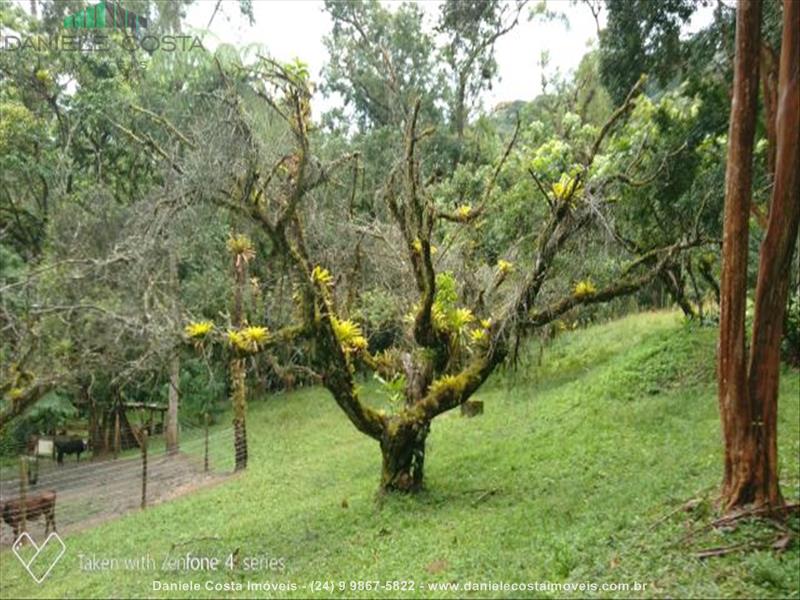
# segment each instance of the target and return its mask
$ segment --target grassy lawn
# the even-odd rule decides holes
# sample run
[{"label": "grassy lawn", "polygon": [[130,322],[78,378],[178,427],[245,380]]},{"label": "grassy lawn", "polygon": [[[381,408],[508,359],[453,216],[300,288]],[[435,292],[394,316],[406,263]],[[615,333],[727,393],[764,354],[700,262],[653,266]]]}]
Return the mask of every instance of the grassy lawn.
[{"label": "grassy lawn", "polygon": [[[7,549],[0,553],[0,596],[5,597],[219,597],[222,592],[205,590],[206,582],[297,584],[297,591],[242,591],[237,597],[265,596],[518,597],[799,597],[800,553],[796,540],[787,552],[755,550],[702,560],[693,554],[706,548],[743,543],[758,544],[776,534],[764,524],[747,524],[732,531],[700,530],[713,514],[714,494],[721,478],[721,445],[714,378],[715,329],[686,326],[675,313],[647,313],[560,336],[545,350],[540,367],[535,347],[516,373],[498,373],[477,397],[485,402],[486,414],[469,420],[450,413],[434,422],[426,464],[427,490],[416,497],[391,497],[378,506],[375,495],[381,466],[377,444],[355,431],[324,390],[309,389],[252,403],[249,414],[250,468],[221,485],[66,537],[67,552],[44,583],[36,586]],[[800,497],[800,379],[796,370],[783,372],[780,413],[781,476],[787,501]],[[449,582],[647,583],[645,592],[434,591],[419,585]],[[164,557],[185,557],[187,552],[203,557],[233,557],[234,568],[200,572],[164,570]],[[126,560],[147,553],[156,561],[155,569],[81,570],[81,555]],[[358,581],[414,581],[413,592],[350,591],[349,584]],[[199,583],[199,592],[154,591],[153,581]],[[345,583],[346,594],[301,587],[314,581]],[[690,513],[679,509],[689,499],[698,499]]]}]

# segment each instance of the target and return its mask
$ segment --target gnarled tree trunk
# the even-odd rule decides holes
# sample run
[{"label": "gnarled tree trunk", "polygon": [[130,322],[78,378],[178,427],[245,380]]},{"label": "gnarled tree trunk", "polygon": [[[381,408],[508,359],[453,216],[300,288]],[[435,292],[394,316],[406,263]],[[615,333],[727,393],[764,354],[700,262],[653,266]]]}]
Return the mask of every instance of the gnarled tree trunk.
[{"label": "gnarled tree trunk", "polygon": [[415,422],[390,422],[384,432],[380,441],[380,445],[383,458],[381,484],[380,488],[381,492],[414,492],[421,489],[423,482],[426,440],[430,430],[430,422],[423,420]]},{"label": "gnarled tree trunk", "polygon": [[685,288],[685,282],[680,265],[671,265],[665,269],[661,276],[662,281],[665,283],[669,294],[678,305],[686,317],[693,319],[696,315],[695,311],[686,295]]},{"label": "gnarled tree trunk", "polygon": [[[383,459],[380,489],[382,493],[395,491],[404,492],[415,492],[422,488],[423,482],[426,440],[430,430],[430,420],[423,418],[411,418],[404,416],[396,416],[388,422],[381,433],[380,444]],[[406,376],[405,403],[407,410],[411,410],[424,397],[433,377],[432,366],[428,360],[422,359],[415,361],[410,353],[406,353],[400,358]]]}]

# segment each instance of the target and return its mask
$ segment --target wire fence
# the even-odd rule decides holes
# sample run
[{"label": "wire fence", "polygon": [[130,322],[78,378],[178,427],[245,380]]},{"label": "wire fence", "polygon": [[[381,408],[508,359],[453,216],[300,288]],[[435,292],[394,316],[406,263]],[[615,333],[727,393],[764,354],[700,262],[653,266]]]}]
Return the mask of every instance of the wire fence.
[{"label": "wire fence", "polygon": [[14,542],[14,527],[36,533],[45,532],[46,520],[43,515],[28,519],[28,513],[35,515],[35,507],[50,491],[55,491],[55,524],[59,532],[77,530],[123,514],[171,499],[223,478],[233,472],[235,464],[234,436],[232,427],[207,429],[182,423],[179,449],[174,452],[168,452],[162,436],[145,437],[140,447],[124,451],[115,458],[109,456],[81,458],[66,456],[62,465],[49,457],[34,457],[22,452],[17,461],[5,461],[0,467],[0,547]]}]

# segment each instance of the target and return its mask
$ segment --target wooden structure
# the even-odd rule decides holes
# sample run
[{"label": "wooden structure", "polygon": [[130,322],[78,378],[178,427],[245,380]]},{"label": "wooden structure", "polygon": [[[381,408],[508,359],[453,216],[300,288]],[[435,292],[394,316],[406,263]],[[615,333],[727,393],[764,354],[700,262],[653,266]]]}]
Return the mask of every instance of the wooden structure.
[{"label": "wooden structure", "polygon": [[[145,439],[148,434],[150,436],[163,433],[165,425],[165,415],[168,407],[155,403],[133,402],[126,402],[118,404],[118,412],[121,414],[120,423],[124,423],[129,444],[133,440],[133,445],[123,445],[123,448],[130,448],[136,446],[141,449],[146,444]],[[140,415],[139,426],[131,425],[128,416],[128,412],[134,410],[138,410]]]},{"label": "wooden structure", "polygon": [[[116,456],[120,451],[134,448],[142,448],[142,432],[146,431],[150,436],[163,433],[164,429],[167,406],[154,403],[119,401],[94,418],[89,430],[94,432],[91,436],[93,452],[113,452]],[[131,424],[132,411],[138,411],[139,425]]]},{"label": "wooden structure", "polygon": [[484,410],[484,405],[483,401],[477,400],[469,400],[461,404],[461,414],[466,417],[472,417],[477,416],[483,414]]}]

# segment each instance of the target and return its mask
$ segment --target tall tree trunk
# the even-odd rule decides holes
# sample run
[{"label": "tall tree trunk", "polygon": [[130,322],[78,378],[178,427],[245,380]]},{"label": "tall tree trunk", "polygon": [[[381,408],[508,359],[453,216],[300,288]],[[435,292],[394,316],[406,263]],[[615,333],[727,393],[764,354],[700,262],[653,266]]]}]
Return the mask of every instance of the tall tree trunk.
[{"label": "tall tree trunk", "polygon": [[689,277],[695,297],[695,301],[697,306],[697,315],[701,322],[704,320],[704,300],[692,267],[691,259],[686,259],[686,270],[689,275]]},{"label": "tall tree trunk", "polygon": [[777,436],[778,389],[780,366],[780,349],[793,253],[797,238],[800,215],[800,1],[784,2],[783,31],[780,68],[775,174],[767,230],[761,247],[748,375],[751,422],[750,430],[754,441],[753,456],[744,472],[748,479],[738,478],[727,499],[729,504],[737,506],[752,503],[761,506],[777,507],[783,504],[778,479]]},{"label": "tall tree trunk", "polygon": [[246,410],[245,365],[245,359],[236,357],[231,360],[230,366],[232,385],[232,404],[234,416],[233,422],[234,428],[235,463],[235,470],[238,471],[245,469],[247,465],[248,455],[245,414]]},{"label": "tall tree trunk", "polygon": [[749,485],[755,448],[751,425],[753,421],[748,396],[745,338],[745,322],[749,211],[751,202],[752,162],[758,91],[761,6],[760,0],[743,0],[737,6],[733,92],[728,141],[723,238],[723,254],[721,284],[720,330],[718,357],[719,402],[725,448],[724,475],[722,498],[726,506],[742,495],[742,488]]},{"label": "tall tree trunk", "polygon": [[764,42],[761,47],[761,63],[760,67],[762,82],[765,124],[768,144],[767,151],[767,163],[769,174],[774,176],[775,168],[775,160],[777,149],[777,112],[779,77],[778,60],[773,49],[768,43]]},{"label": "tall tree trunk", "polygon": [[[167,420],[165,432],[165,440],[167,453],[177,453],[179,445],[178,420],[180,373],[180,355],[176,352],[170,362]],[[173,307],[173,314],[176,322],[180,322],[179,299],[180,290],[176,251],[173,244],[169,244],[169,271],[170,283],[174,294]]]},{"label": "tall tree trunk", "polygon": [[86,398],[88,402],[89,420],[89,440],[91,447],[93,460],[94,459],[108,450],[103,443],[101,413],[96,401],[90,392],[87,385],[84,389]]},{"label": "tall tree trunk", "polygon": [[170,360],[170,376],[168,400],[167,421],[165,431],[165,440],[168,453],[174,453],[178,451],[179,446],[178,419],[179,397],[180,373],[180,358],[177,354]]},{"label": "tall tree trunk", "polygon": [[[246,430],[246,393],[245,380],[246,376],[245,359],[234,354],[230,361],[230,371],[233,413],[235,464],[235,471],[246,469],[248,456]],[[244,325],[244,290],[247,278],[246,260],[243,255],[235,255],[234,260],[234,304],[231,318],[233,327],[238,330]]]},{"label": "tall tree trunk", "polygon": [[711,270],[711,263],[703,258],[701,258],[699,262],[699,271],[701,276],[712,289],[714,292],[716,301],[719,306],[720,303],[720,296],[721,294],[719,284],[716,280]]},{"label": "tall tree trunk", "polygon": [[686,295],[685,288],[685,284],[680,265],[673,265],[663,271],[660,277],[665,284],[669,294],[678,305],[687,318],[693,319],[696,315],[695,311]]},{"label": "tall tree trunk", "polygon": [[459,144],[459,158],[462,151],[461,145],[463,141],[467,118],[466,111],[466,88],[468,75],[463,73],[458,75],[458,83],[457,85],[454,112],[453,116],[454,120],[454,128]]}]

